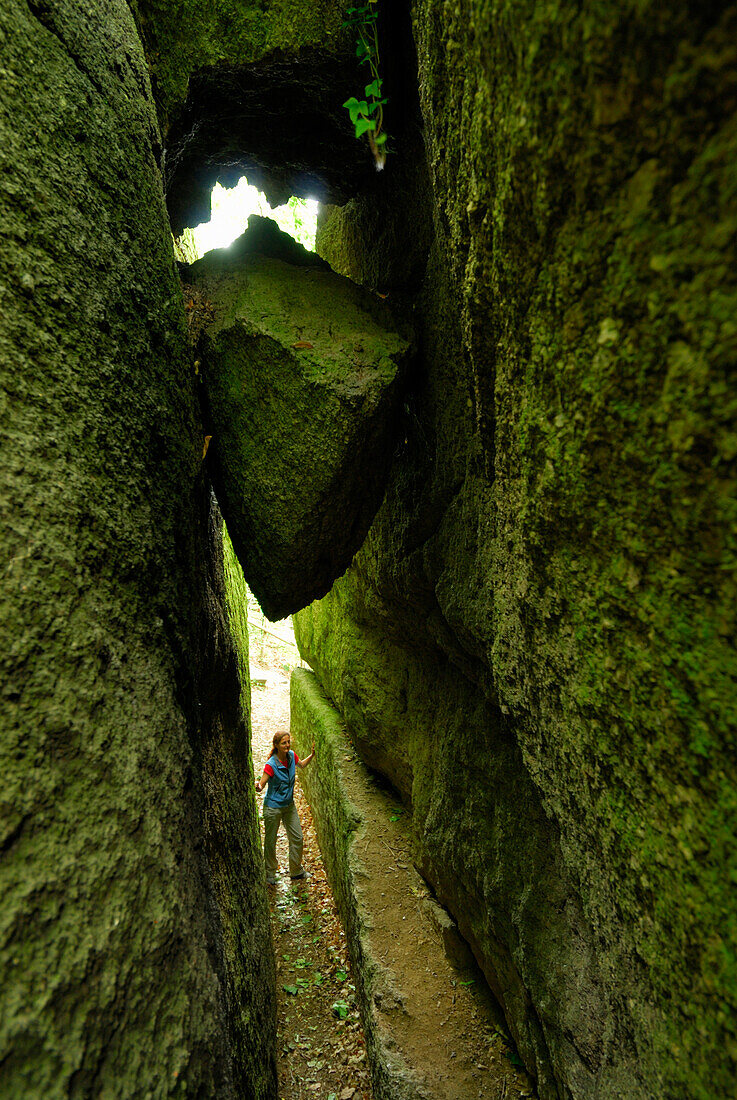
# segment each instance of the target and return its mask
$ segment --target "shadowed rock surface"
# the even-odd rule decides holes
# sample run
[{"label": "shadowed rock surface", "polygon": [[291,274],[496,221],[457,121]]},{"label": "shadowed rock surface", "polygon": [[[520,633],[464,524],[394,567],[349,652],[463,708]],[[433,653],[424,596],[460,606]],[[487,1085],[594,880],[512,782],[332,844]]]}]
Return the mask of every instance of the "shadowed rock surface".
[{"label": "shadowed rock surface", "polygon": [[[737,17],[734,5],[603,1],[594,8],[520,0],[421,0],[386,6],[387,167],[378,177],[339,104],[357,87],[341,3],[137,0],[167,146],[163,151],[140,44],[123,0],[10,0],[0,8],[1,355],[4,458],[0,480],[3,532],[0,577],[3,801],[0,846],[0,1091],[17,1098],[165,1096],[273,1099],[273,978],[233,631],[240,620],[225,604],[218,520],[203,459],[203,437],[163,199],[163,170],[175,229],[204,216],[208,184],[253,166],[272,189],[355,197],[324,215],[319,247],[335,269],[412,307],[420,356],[394,448],[379,390],[396,399],[388,365],[372,396],[379,430],[353,430],[365,477],[340,474],[350,448],[334,426],[356,395],[335,380],[327,322],[290,333],[295,283],[336,286],[326,271],[248,255],[242,263],[269,275],[268,307],[282,318],[273,331],[232,324],[233,343],[248,346],[248,428],[264,458],[236,459],[231,501],[222,474],[237,449],[211,451],[225,507],[267,533],[253,567],[276,611],[318,594],[347,562],[383,493],[385,464],[394,459],[384,500],[350,572],[298,619],[300,643],[367,760],[390,776],[413,811],[417,863],[458,922],[497,995],[542,1100],[708,1100],[732,1094],[737,1073],[736,748],[737,468],[736,401]],[[313,483],[315,508],[281,531],[282,478]],[[225,384],[221,428],[243,441]],[[212,282],[227,286],[229,265],[213,258]],[[318,560],[295,560],[303,538]],[[317,395],[330,415],[316,424]]]},{"label": "shadowed rock surface", "polygon": [[301,266],[250,251],[250,230],[229,249],[212,252],[192,266],[187,277],[207,297],[215,317],[205,330],[200,347],[212,442],[209,452],[215,489],[248,582],[269,618],[280,619],[324,593],[349,564],[379,506],[396,441],[395,430],[401,371],[411,348],[381,301],[342,278],[266,220],[255,218],[257,247],[299,262]]},{"label": "shadowed rock surface", "polygon": [[344,202],[375,171],[367,145],[356,141],[343,103],[357,83],[361,87],[352,35],[342,27],[346,9],[342,0],[272,0],[267,4],[220,0],[216,5],[194,0],[135,0],[134,4],[151,68],[154,91],[167,149],[165,174],[168,204],[174,233],[209,219],[211,189],[216,182],[233,187],[242,174],[268,194],[271,205],[278,205],[294,194]]},{"label": "shadowed rock surface", "polygon": [[8,0],[0,8],[4,74],[0,83],[0,200],[4,240],[0,255],[0,414],[5,451],[0,476],[0,613],[5,635],[0,657],[2,803],[0,813],[0,1094],[9,1100],[191,1096],[264,1100],[275,1096],[273,970],[249,759],[248,725],[226,611],[219,518],[202,464],[202,432],[157,158],[160,144],[143,54],[125,2],[31,3]]}]

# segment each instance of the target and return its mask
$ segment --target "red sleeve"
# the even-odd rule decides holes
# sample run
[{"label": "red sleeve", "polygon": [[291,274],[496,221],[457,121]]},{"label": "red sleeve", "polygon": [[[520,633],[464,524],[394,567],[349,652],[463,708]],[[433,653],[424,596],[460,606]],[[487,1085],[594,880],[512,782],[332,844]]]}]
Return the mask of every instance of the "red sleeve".
[{"label": "red sleeve", "polygon": [[295,752],[294,751],[295,764],[299,764],[300,760],[300,759],[297,753]]},{"label": "red sleeve", "polygon": [[270,764],[266,763],[264,767],[264,771],[269,777],[273,777],[274,773],[273,769]]}]

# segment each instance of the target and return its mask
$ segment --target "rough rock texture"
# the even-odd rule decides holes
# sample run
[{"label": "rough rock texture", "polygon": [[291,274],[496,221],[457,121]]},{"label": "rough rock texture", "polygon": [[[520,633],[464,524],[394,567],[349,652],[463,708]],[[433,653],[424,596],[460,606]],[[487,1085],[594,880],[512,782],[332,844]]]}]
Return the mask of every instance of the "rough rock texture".
[{"label": "rough rock texture", "polygon": [[273,235],[273,254],[297,260],[296,264],[249,251],[251,229],[228,250],[216,250],[192,266],[187,276],[212,307],[215,319],[205,329],[200,348],[212,442],[209,453],[216,491],[247,580],[269,618],[280,619],[325,593],[349,564],[380,504],[394,448],[400,372],[411,348],[381,301],[335,274],[265,219],[250,219],[257,222],[259,248],[267,246],[266,233]]},{"label": "rough rock texture", "polygon": [[230,187],[243,175],[267,192],[273,205],[295,194],[344,201],[375,170],[366,142],[357,142],[342,102],[361,91],[365,80],[357,65],[352,34],[341,27],[346,14],[344,0],[275,0],[267,4],[244,0],[221,0],[205,3],[200,0],[135,0],[134,4],[152,72],[153,85],[166,145],[166,189],[174,233],[209,219],[211,188],[217,180]]},{"label": "rough rock texture", "polygon": [[[737,28],[733,6],[598,5],[595,13],[557,4],[416,1],[413,11],[430,184],[433,243],[416,315],[423,372],[406,412],[403,446],[383,506],[353,567],[328,598],[296,618],[299,643],[371,761],[411,798],[423,868],[458,919],[502,1002],[521,1052],[544,1097],[708,1098],[730,1094],[737,1071],[735,692],[736,512],[734,363],[737,351],[735,271]],[[341,270],[374,284],[379,259],[362,227],[375,218],[375,194],[325,224],[318,247]],[[389,227],[394,209],[388,202],[378,219]]]},{"label": "rough rock texture", "polygon": [[0,662],[2,705],[0,845],[0,1093],[9,1098],[189,1096],[265,1098],[275,1096],[273,978],[268,951],[268,915],[261,878],[247,733],[233,647],[226,625],[219,521],[202,467],[202,436],[185,336],[181,290],[175,274],[157,157],[161,148],[142,50],[125,2],[8,2],[0,8],[3,75],[0,85],[0,201],[4,239],[0,257],[0,415],[2,426],[0,614],[5,630]]}]

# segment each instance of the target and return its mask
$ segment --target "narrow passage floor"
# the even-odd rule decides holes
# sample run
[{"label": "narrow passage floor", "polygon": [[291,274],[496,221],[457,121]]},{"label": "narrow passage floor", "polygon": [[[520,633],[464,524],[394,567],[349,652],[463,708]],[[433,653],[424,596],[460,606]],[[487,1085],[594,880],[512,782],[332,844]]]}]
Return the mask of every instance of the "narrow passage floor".
[{"label": "narrow passage floor", "polygon": [[[412,866],[411,843],[403,810],[363,767],[348,744],[339,764],[343,784],[363,823],[356,833],[356,903],[367,938],[362,944],[362,957],[371,957],[383,982],[381,998],[374,997],[378,1010],[380,1041],[387,1071],[399,1055],[395,1095],[438,1100],[519,1100],[534,1097],[534,1091],[505,1035],[501,1014],[472,958],[459,965],[449,960],[446,915]],[[288,875],[287,841],[282,830],[276,852],[283,870],[276,887],[269,888],[278,985],[278,1065],[281,1100],[371,1100],[372,1093],[347,946],[322,863],[309,807],[297,779],[295,797],[305,837],[305,864],[312,878],[292,883]],[[254,771],[260,777],[277,729],[289,729],[289,677],[272,667],[252,694]]]},{"label": "narrow passage floor", "polygon": [[[362,1031],[358,1013],[346,943],[322,862],[308,805],[296,781],[295,798],[305,839],[304,862],[311,878],[293,883],[289,879],[286,835],[280,828],[276,854],[284,873],[277,876],[277,887],[268,887],[277,975],[278,1025],[277,1051],[280,1100],[373,1100]],[[278,729],[289,729],[289,675],[281,670],[267,669],[263,671],[264,687],[252,689],[253,764],[258,778],[270,754],[273,734]]]}]

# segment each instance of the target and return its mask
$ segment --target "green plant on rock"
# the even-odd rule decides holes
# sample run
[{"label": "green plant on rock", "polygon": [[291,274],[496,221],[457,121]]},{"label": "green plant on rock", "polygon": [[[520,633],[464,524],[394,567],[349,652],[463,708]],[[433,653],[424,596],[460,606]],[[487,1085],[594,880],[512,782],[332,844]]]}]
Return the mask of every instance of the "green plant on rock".
[{"label": "green plant on rock", "polygon": [[382,170],[386,159],[385,144],[388,136],[383,130],[383,106],[387,102],[382,93],[383,82],[380,72],[380,55],[377,29],[378,13],[378,0],[368,0],[363,5],[347,8],[347,19],[342,26],[354,28],[357,36],[356,53],[360,65],[368,64],[371,79],[364,89],[365,98],[361,100],[351,96],[343,105],[348,111],[357,139],[366,134],[378,170]]}]

